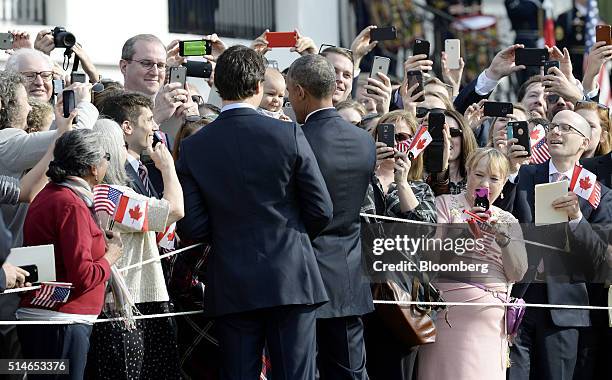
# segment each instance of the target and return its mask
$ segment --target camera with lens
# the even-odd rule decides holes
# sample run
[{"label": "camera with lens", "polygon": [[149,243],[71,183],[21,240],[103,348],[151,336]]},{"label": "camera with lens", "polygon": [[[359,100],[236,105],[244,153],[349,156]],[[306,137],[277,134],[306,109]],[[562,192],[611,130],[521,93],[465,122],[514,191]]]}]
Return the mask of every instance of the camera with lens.
[{"label": "camera with lens", "polygon": [[65,30],[67,29],[57,26],[52,31],[52,35],[54,39],[54,43],[56,48],[70,48],[74,46],[76,42],[75,35]]}]

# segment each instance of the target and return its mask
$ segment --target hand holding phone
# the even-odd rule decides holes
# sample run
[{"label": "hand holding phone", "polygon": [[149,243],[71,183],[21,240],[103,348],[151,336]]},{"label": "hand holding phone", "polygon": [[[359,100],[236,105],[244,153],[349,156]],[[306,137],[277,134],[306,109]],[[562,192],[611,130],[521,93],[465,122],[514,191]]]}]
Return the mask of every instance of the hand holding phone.
[{"label": "hand holding phone", "polygon": [[530,66],[543,66],[545,62],[549,59],[549,54],[547,49],[543,48],[517,48],[515,51],[515,63],[518,67],[519,65]]},{"label": "hand holding phone", "polygon": [[490,206],[489,197],[489,189],[487,188],[477,188],[474,192],[474,207],[480,207],[485,209],[485,211],[489,210]]},{"label": "hand holding phone", "polygon": [[544,64],[544,75],[554,75],[554,73],[550,72],[549,71],[550,68],[555,67],[559,69],[560,69],[560,62],[556,60],[552,60],[550,61],[546,61]]},{"label": "hand holding phone", "polygon": [[[378,72],[388,76],[388,72],[390,64],[390,59],[386,57],[375,56],[373,61],[372,66],[369,77],[381,81],[381,79],[378,75]],[[367,89],[367,93],[371,94],[374,91]]]},{"label": "hand holding phone", "polygon": [[170,68],[169,79],[169,83],[180,83],[182,84],[182,88],[185,88],[187,69],[186,67],[182,66],[176,66]]},{"label": "hand holding phone", "polygon": [[445,50],[446,56],[447,68],[453,70],[460,68],[460,39],[446,39],[445,42]]},{"label": "hand holding phone", "polygon": [[370,30],[370,41],[376,41],[393,40],[397,39],[397,32],[394,26],[387,27],[381,27],[375,28]]},{"label": "hand holding phone", "polygon": [[508,127],[512,127],[513,138],[518,140],[517,144],[523,146],[525,150],[528,154],[527,157],[531,155],[531,144],[529,131],[528,126],[528,121],[508,121]]},{"label": "hand holding phone", "polygon": [[596,37],[596,42],[603,41],[605,41],[607,46],[612,44],[611,26],[609,25],[596,25],[595,29]]},{"label": "hand holding phone", "polygon": [[[68,118],[76,106],[75,94],[73,90],[65,90],[62,92],[63,110],[63,116],[64,118]],[[76,116],[73,121],[73,124],[76,124],[77,120]]]},{"label": "hand holding phone", "polygon": [[[413,94],[416,94],[423,91],[424,87],[423,82],[423,76],[421,72],[422,71],[409,71],[406,73],[408,81],[408,86],[407,88],[409,89],[418,83],[416,90],[414,90]],[[421,95],[420,97],[415,100],[418,102],[422,102],[425,100],[424,95]]]},{"label": "hand holding phone", "polygon": [[415,41],[413,47],[413,54],[414,56],[423,54],[427,56],[426,60],[427,59],[429,59],[430,49],[430,44],[428,41],[419,39],[415,39]]},{"label": "hand holding phone", "polygon": [[382,142],[388,147],[395,148],[395,128],[394,124],[388,124],[382,124],[378,125],[377,130],[377,141]]}]

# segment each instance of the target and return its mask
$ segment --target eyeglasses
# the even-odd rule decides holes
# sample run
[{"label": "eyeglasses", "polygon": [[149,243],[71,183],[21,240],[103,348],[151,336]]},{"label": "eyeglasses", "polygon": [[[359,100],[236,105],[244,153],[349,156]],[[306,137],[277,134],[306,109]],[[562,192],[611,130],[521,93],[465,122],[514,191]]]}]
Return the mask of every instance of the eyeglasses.
[{"label": "eyeglasses", "polygon": [[25,72],[21,73],[22,75],[28,83],[30,83],[36,80],[37,76],[40,76],[43,81],[46,82],[50,82],[53,78],[53,72],[51,71],[43,71],[41,72]]},{"label": "eyeglasses", "polygon": [[109,154],[108,152],[104,154],[103,158],[110,162],[111,157],[110,152]]},{"label": "eyeglasses", "polygon": [[349,49],[344,48],[329,44],[322,44],[320,47],[318,54],[320,55],[325,52],[328,48],[334,48],[339,50],[347,54],[350,58],[351,62],[354,62],[353,56],[353,52]]},{"label": "eyeglasses", "polygon": [[141,60],[125,59],[124,57],[124,60],[132,62],[138,62],[141,66],[147,70],[151,70],[152,68],[156,66],[158,70],[163,71],[161,70],[165,70],[167,66],[165,62],[156,62],[149,60]]},{"label": "eyeglasses", "polygon": [[463,133],[462,129],[454,128],[450,128],[450,136],[453,137],[460,137],[464,134]]},{"label": "eyeglasses", "polygon": [[558,128],[560,132],[564,134],[567,133],[571,132],[572,130],[584,137],[586,137],[584,134],[575,128],[567,124],[563,123],[549,123],[548,125],[544,126],[545,129],[547,133],[553,132],[552,131],[556,128]]},{"label": "eyeglasses", "polygon": [[444,113],[446,110],[442,108],[428,108],[420,106],[416,106],[416,117],[419,118],[423,118],[429,113]]},{"label": "eyeglasses", "polygon": [[396,142],[405,141],[411,140],[413,137],[412,135],[405,133],[403,133],[399,132],[401,133],[397,133],[393,136],[395,136],[395,140]]}]

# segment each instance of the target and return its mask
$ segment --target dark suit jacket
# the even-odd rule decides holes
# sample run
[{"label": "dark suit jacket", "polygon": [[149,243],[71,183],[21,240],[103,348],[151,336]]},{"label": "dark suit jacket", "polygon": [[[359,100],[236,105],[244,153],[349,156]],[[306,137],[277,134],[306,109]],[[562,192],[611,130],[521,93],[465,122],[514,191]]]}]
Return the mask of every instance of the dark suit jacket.
[{"label": "dark suit jacket", "polygon": [[594,173],[599,181],[606,186],[610,188],[612,184],[612,154],[606,154],[606,155],[583,159],[581,161],[582,165],[588,170]]},{"label": "dark suit jacket", "polygon": [[[525,238],[560,248],[568,248],[569,254],[562,253],[528,245],[529,269],[524,279],[528,282],[533,279],[539,260],[543,259],[545,268],[548,300],[539,300],[553,304],[593,305],[600,301],[590,299],[587,284],[606,263],[605,259],[608,239],[604,230],[612,221],[612,193],[607,187],[602,186],[601,202],[596,210],[581,197],[579,201],[583,217],[576,227],[572,228],[566,223],[554,225],[528,228],[525,232]],[[548,161],[542,164],[521,166],[516,184],[510,196],[513,201],[513,213],[521,223],[533,223],[535,219],[535,184],[549,183]],[[588,310],[568,310],[550,309],[554,325],[565,327],[591,326],[591,321]],[[525,284],[515,285],[514,293],[525,291]]]},{"label": "dark suit jacket", "polygon": [[[130,187],[139,194],[148,195],[148,194],[144,185],[137,173],[129,162],[130,161],[126,161],[125,165],[125,169],[128,176],[130,180]],[[151,189],[152,196],[156,198],[160,198],[155,188],[151,181],[150,191]],[[151,180],[151,176],[149,176],[150,182]]]},{"label": "dark suit jacket", "polygon": [[373,310],[372,298],[369,283],[365,277],[361,263],[360,212],[368,186],[369,180],[373,173],[376,161],[376,155],[374,141],[370,134],[345,121],[335,109],[325,109],[312,114],[302,127],[305,135],[313,150],[322,173],[333,203],[333,218],[331,222],[312,243],[326,287],[330,302],[317,309],[317,317],[324,318],[357,315],[363,315]]},{"label": "dark suit jacket", "polygon": [[6,279],[4,271],[1,268],[9,254],[12,246],[12,237],[10,231],[6,227],[3,219],[0,214],[0,292],[4,292],[6,284]]},{"label": "dark suit jacket", "polygon": [[212,315],[221,315],[283,305],[306,304],[318,304],[328,300],[310,240],[319,235],[330,222],[332,215],[332,203],[314,155],[300,127],[293,123],[288,123],[264,116],[249,108],[240,108],[225,111],[213,122],[182,143],[177,170],[184,191],[186,216],[178,223],[178,232],[183,239],[202,240],[209,236],[212,248],[207,267],[207,279],[204,310]]}]

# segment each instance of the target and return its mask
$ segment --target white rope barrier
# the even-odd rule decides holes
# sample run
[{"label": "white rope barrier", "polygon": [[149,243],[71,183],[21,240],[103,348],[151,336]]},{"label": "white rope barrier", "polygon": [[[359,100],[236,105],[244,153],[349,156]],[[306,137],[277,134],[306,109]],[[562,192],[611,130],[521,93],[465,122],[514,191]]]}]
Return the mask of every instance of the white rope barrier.
[{"label": "white rope barrier", "polygon": [[173,251],[167,253],[141,262],[124,267],[118,270],[120,272],[125,272],[131,269],[137,268],[153,262],[159,261],[164,258],[172,256],[199,246],[204,243],[198,243],[193,245]]},{"label": "white rope barrier", "polygon": [[483,306],[487,307],[494,306],[515,306],[539,308],[564,309],[598,310],[612,310],[612,306],[601,306],[579,305],[548,304],[534,303],[536,304],[528,303],[522,304],[498,302],[489,303],[483,302],[431,302],[409,301],[393,301],[373,300],[374,304],[396,304],[402,306],[416,305],[429,306]]},{"label": "white rope barrier", "polygon": [[[59,320],[49,321],[34,321],[30,320],[24,321],[16,320],[18,321],[0,321],[0,326],[5,325],[56,325],[79,324],[104,323],[109,322],[122,321],[124,318],[117,317],[119,318],[108,318],[100,319],[93,321],[63,321]],[[179,312],[142,315],[132,317],[137,320],[142,319],[167,318],[167,317],[182,316],[201,314],[203,313],[203,310],[197,310],[193,311]]]}]

